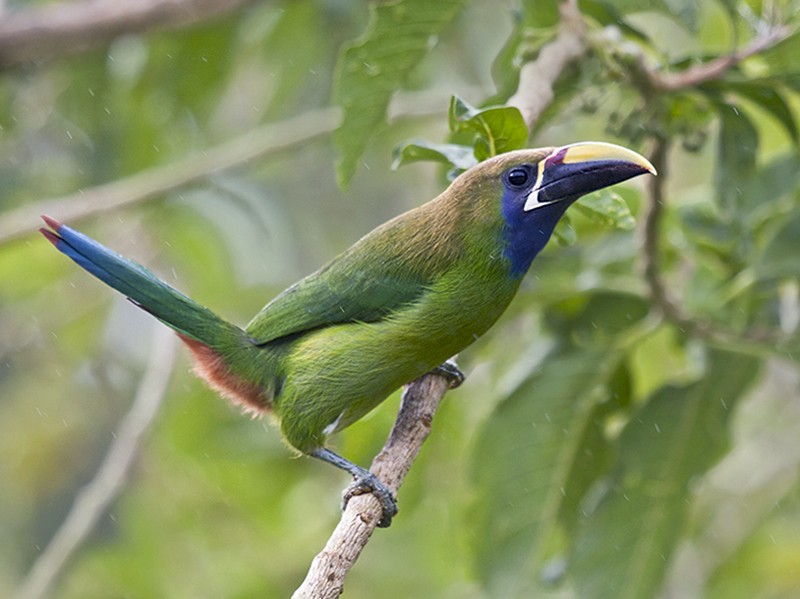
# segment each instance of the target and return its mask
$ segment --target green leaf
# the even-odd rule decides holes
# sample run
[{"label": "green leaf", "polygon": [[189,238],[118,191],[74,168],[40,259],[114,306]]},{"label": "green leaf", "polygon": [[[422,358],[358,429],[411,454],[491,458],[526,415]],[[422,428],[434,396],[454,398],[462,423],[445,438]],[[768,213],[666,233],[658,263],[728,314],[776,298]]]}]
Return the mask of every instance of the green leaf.
[{"label": "green leaf", "polygon": [[521,10],[513,13],[513,29],[508,37],[504,46],[496,56],[492,64],[492,77],[497,91],[487,103],[504,103],[518,88],[520,66],[535,57],[543,46],[558,34],[557,26],[560,20],[559,0],[521,0]]},{"label": "green leaf", "polygon": [[761,278],[788,276],[800,277],[800,213],[796,213],[785,220],[757,258],[756,263],[757,272]]},{"label": "green leaf", "polygon": [[340,54],[334,77],[334,101],[343,107],[343,122],[334,134],[334,142],[340,154],[337,170],[340,184],[346,186],[355,172],[357,164],[376,128],[385,120],[387,107],[392,94],[403,85],[409,73],[427,54],[433,46],[432,42],[456,16],[466,0],[440,0],[434,3],[427,0],[399,0],[371,5],[370,21],[363,36],[344,48]]},{"label": "green leaf", "polygon": [[798,130],[794,115],[788,103],[781,93],[773,87],[765,85],[760,82],[754,82],[747,84],[738,84],[731,90],[749,99],[760,106],[781,123],[794,144],[798,144]]},{"label": "green leaf", "polygon": [[528,129],[521,114],[517,108],[508,106],[492,107],[481,109],[475,108],[456,96],[452,96],[449,114],[449,122],[450,128],[454,133],[465,132],[472,132],[477,136],[474,153],[479,162],[491,157],[510,151],[520,149],[526,146],[528,138]]},{"label": "green leaf", "polygon": [[[793,151],[775,157],[766,164],[756,169],[754,156],[750,156],[748,148],[757,143],[757,133],[750,134],[745,124],[741,139],[737,140],[734,131],[720,132],[720,150],[717,163],[717,177],[720,195],[718,199],[721,214],[720,219],[747,231],[759,226],[761,222],[770,218],[776,213],[784,213],[787,199],[794,195],[800,180],[800,156]],[[723,142],[728,148],[723,152]],[[739,148],[734,146],[741,143]]]},{"label": "green leaf", "polygon": [[[608,419],[617,406],[615,401],[603,401],[599,394],[586,420],[586,424],[575,455],[575,459],[563,485],[562,499],[559,507],[558,520],[564,531],[568,542],[572,539],[582,517],[582,505],[588,492],[593,486],[609,469],[613,463],[616,447],[609,440],[606,431]],[[613,397],[614,390],[609,389],[609,395]],[[616,373],[612,377],[611,385],[616,377]],[[562,553],[566,555],[569,551],[565,549]]]},{"label": "green leaf", "polygon": [[604,189],[581,198],[574,206],[579,211],[594,221],[616,229],[631,230],[635,228],[635,220],[627,204],[617,192],[608,189]]},{"label": "green leaf", "polygon": [[613,27],[618,28],[624,33],[646,45],[650,45],[650,40],[646,34],[625,21],[623,13],[619,11],[617,7],[611,3],[594,0],[582,0],[580,5],[582,14],[590,17],[594,19],[603,27]]},{"label": "green leaf", "polygon": [[[309,71],[316,68],[322,56],[329,52],[329,42],[316,36],[309,36],[308,32],[323,26],[323,20],[319,10],[310,2],[293,2],[281,7],[273,7],[275,23],[268,35],[262,32],[266,18],[248,18],[247,27],[253,29],[248,33],[248,37],[254,45],[258,42],[257,51],[263,58],[265,64],[269,64],[273,83],[270,90],[268,105],[265,107],[269,120],[285,117],[286,106],[296,104],[307,90],[306,85]],[[298,44],[298,39],[305,39],[304,44]]]},{"label": "green leaf", "polygon": [[514,21],[514,27],[503,47],[493,60],[491,68],[492,79],[495,85],[496,93],[487,101],[491,103],[503,103],[515,92],[519,84],[519,50],[524,38],[524,26],[521,17],[517,15]]},{"label": "green leaf", "polygon": [[465,170],[477,164],[472,147],[458,144],[439,144],[428,142],[424,140],[415,140],[398,145],[394,150],[392,168],[396,169],[410,163],[420,161],[430,161],[444,163],[460,170]]},{"label": "green leaf", "polygon": [[620,334],[643,319],[649,312],[649,304],[641,297],[632,293],[604,290],[597,290],[588,295],[574,296],[562,301],[549,305],[546,314],[546,321],[550,329],[582,346],[595,345],[608,345]]},{"label": "green leaf", "polygon": [[560,20],[559,6],[560,2],[557,0],[522,0],[522,6],[523,12],[522,21],[525,27],[530,28],[547,28],[557,26]]},{"label": "green leaf", "polygon": [[473,106],[458,96],[454,95],[451,98],[448,115],[449,129],[454,132],[460,130],[460,123],[468,120],[479,113],[479,109]]},{"label": "green leaf", "polygon": [[629,409],[633,402],[633,377],[628,363],[622,363],[615,372],[609,386],[610,396],[610,402],[622,409]]},{"label": "green leaf", "polygon": [[[613,2],[607,1],[600,1],[590,3],[603,6],[608,10],[613,10],[615,14],[623,15],[630,13],[650,12],[671,15],[687,29],[691,31],[696,31],[697,27],[698,3],[685,0],[614,0]],[[583,12],[583,2],[580,8]]]},{"label": "green leaf", "polygon": [[615,468],[615,476],[584,521],[576,541],[571,570],[578,597],[625,599],[655,597],[686,522],[691,480],[706,471],[715,463],[727,444],[727,422],[735,405],[758,373],[758,360],[745,355],[711,350],[705,375],[701,380],[683,387],[667,386],[661,388],[627,424],[619,439],[619,462]]},{"label": "green leaf", "polygon": [[584,468],[583,475],[593,471],[593,466],[588,466],[581,453],[595,424],[595,406],[603,394],[603,387],[613,375],[619,361],[618,354],[603,347],[589,350],[570,350],[550,355],[530,377],[502,402],[483,428],[476,443],[473,472],[477,501],[472,523],[475,563],[479,578],[492,597],[527,596],[522,591],[535,584],[557,533],[559,516],[567,488],[585,486],[585,482],[578,484],[574,470]]},{"label": "green leaf", "polygon": [[743,190],[748,180],[754,176],[756,168],[756,158],[759,142],[758,131],[743,111],[735,105],[722,103],[718,107],[721,120],[718,145],[716,172],[717,200],[725,215],[729,217],[737,217],[744,208]]},{"label": "green leaf", "polygon": [[713,81],[704,85],[705,90],[712,90],[717,94],[732,92],[747,99],[760,106],[782,125],[793,142],[798,144],[798,128],[791,108],[781,93],[777,90],[772,82],[767,80],[751,80],[744,81]]},{"label": "green leaf", "polygon": [[678,208],[678,215],[681,225],[681,232],[695,245],[718,254],[724,255],[733,252],[738,243],[735,234],[735,230],[732,224],[720,218],[711,203],[683,206]]},{"label": "green leaf", "polygon": [[797,58],[800,54],[800,29],[795,28],[794,32],[785,39],[772,47],[758,54],[754,59],[760,61],[770,72],[769,78],[786,85],[796,91],[800,91],[800,70]]},{"label": "green leaf", "polygon": [[739,198],[738,212],[735,216],[729,213],[721,214],[717,210],[702,204],[686,206],[680,209],[680,213],[683,229],[689,238],[701,245],[724,252],[744,242],[743,231],[749,236],[764,222],[791,210],[790,206],[800,181],[800,156],[795,151],[773,157],[767,164],[761,166],[749,177],[740,181],[740,186],[737,191]]},{"label": "green leaf", "polygon": [[767,164],[759,168],[755,175],[744,182],[743,196],[747,206],[748,225],[753,226],[777,213],[783,212],[780,206],[786,202],[787,198],[793,198],[800,183],[800,155],[794,151],[776,157]]},{"label": "green leaf", "polygon": [[564,215],[558,222],[553,232],[553,238],[557,244],[563,247],[568,247],[574,245],[577,240],[577,234],[568,216]]}]

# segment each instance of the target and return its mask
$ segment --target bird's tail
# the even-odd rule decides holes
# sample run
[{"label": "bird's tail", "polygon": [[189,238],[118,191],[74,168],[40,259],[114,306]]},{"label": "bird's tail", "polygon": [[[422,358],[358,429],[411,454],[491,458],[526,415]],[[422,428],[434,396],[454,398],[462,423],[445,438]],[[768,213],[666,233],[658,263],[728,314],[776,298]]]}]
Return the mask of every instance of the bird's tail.
[{"label": "bird's tail", "polygon": [[226,338],[243,336],[243,331],[156,277],[152,272],[140,265],[118,254],[79,232],[47,216],[42,217],[50,229],[41,228],[40,231],[57,249],[100,280],[127,296],[129,300],[184,336],[214,347]]},{"label": "bird's tail", "polygon": [[269,356],[258,350],[244,330],[228,322],[158,278],[146,268],[108,249],[92,239],[49,217],[42,216],[49,229],[41,228],[41,232],[55,247],[97,278],[124,294],[131,301],[176,331],[195,357],[197,374],[213,388],[250,412],[258,413],[270,408],[273,384],[268,375],[271,370]]}]

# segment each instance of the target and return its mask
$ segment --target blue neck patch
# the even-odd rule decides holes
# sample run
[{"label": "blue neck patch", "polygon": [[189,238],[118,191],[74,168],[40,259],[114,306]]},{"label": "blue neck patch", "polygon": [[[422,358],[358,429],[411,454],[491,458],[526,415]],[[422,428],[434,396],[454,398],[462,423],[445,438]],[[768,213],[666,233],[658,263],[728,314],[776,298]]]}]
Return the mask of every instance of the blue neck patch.
[{"label": "blue neck patch", "polygon": [[544,247],[550,238],[557,223],[572,202],[568,201],[557,201],[527,212],[523,208],[529,190],[512,189],[506,185],[501,202],[501,208],[505,223],[503,230],[504,253],[510,262],[511,270],[510,274],[514,277],[521,277],[526,273],[535,257]]}]

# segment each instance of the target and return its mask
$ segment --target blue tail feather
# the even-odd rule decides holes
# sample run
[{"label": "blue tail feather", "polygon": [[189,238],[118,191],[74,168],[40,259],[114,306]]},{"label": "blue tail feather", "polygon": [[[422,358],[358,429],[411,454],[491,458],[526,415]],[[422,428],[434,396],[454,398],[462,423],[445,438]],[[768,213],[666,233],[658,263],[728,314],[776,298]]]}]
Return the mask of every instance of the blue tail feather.
[{"label": "blue tail feather", "polygon": [[231,332],[237,337],[243,337],[243,331],[222,319],[212,312],[158,278],[146,268],[116,253],[83,234],[49,217],[42,216],[51,230],[41,228],[41,232],[56,248],[94,276],[125,295],[134,303],[180,333],[213,347],[218,340],[230,339]]}]

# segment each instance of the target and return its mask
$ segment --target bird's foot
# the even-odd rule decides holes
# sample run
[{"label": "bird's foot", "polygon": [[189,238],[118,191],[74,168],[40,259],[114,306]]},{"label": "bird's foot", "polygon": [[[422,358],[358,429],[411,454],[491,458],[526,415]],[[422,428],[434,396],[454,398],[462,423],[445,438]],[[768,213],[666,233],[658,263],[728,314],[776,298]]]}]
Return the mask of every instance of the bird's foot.
[{"label": "bird's foot", "polygon": [[380,501],[383,511],[382,517],[377,526],[381,528],[387,528],[391,525],[392,519],[398,512],[397,503],[392,491],[373,474],[365,470],[365,474],[355,477],[354,481],[344,493],[342,510],[346,509],[348,503],[354,496],[371,493]]},{"label": "bird's foot", "polygon": [[465,376],[461,370],[458,367],[454,360],[450,359],[431,370],[430,372],[442,376],[448,380],[450,389],[454,389],[460,386],[465,381]]},{"label": "bird's foot", "polygon": [[381,519],[376,526],[383,528],[389,527],[398,510],[396,500],[392,491],[371,472],[355,464],[324,447],[320,447],[310,452],[309,455],[335,466],[351,474],[355,482],[345,491],[342,509],[346,508],[349,501],[354,496],[371,493],[380,501],[383,511]]}]

